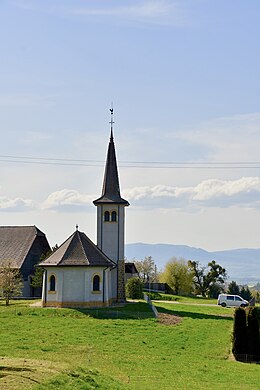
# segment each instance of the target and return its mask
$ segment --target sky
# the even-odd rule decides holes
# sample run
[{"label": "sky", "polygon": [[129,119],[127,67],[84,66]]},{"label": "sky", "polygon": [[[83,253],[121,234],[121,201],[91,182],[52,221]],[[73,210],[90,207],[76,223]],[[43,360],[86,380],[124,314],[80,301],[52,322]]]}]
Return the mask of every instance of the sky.
[{"label": "sky", "polygon": [[259,0],[113,0],[2,0],[0,4],[0,46],[1,50],[0,75],[0,225],[36,225],[45,233],[51,245],[60,244],[74,231],[76,225],[96,242],[96,209],[92,201],[100,196],[110,129],[109,109],[113,103],[114,113],[114,132],[122,196],[131,203],[126,212],[126,243],[137,242],[183,244],[215,251],[234,248],[260,248],[260,4]]}]

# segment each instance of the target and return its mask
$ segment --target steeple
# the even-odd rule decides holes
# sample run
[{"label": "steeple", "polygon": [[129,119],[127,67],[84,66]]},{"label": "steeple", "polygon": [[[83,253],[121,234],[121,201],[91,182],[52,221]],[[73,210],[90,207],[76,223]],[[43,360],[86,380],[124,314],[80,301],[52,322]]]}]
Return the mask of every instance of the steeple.
[{"label": "steeple", "polygon": [[128,206],[129,202],[121,197],[120,190],[118,173],[116,155],[113,134],[113,109],[114,108],[110,109],[111,115],[111,122],[110,120],[111,127],[110,140],[108,148],[104,177],[101,197],[93,201],[94,205],[101,204],[111,204],[113,203]]},{"label": "steeple", "polygon": [[110,139],[108,147],[102,191],[101,197],[92,202],[97,206],[97,246],[105,255],[115,263],[115,267],[111,271],[111,288],[113,301],[124,302],[125,298],[124,272],[125,270],[124,261],[125,231],[125,207],[129,205],[128,201],[121,197],[120,190],[116,156],[113,134],[113,108],[110,109],[111,119]]}]

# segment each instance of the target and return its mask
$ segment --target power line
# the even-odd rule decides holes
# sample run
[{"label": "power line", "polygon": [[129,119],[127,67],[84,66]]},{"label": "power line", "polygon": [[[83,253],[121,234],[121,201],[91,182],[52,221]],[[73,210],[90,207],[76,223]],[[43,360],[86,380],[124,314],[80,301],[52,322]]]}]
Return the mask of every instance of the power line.
[{"label": "power line", "polygon": [[[118,165],[122,168],[131,168],[154,169],[260,169],[260,161],[254,161],[212,162],[200,162],[190,161],[191,162],[182,161],[120,161]],[[58,158],[24,156],[4,155],[0,155],[0,162],[9,163],[23,164],[46,165],[69,166],[98,167],[104,166],[105,161],[101,160],[80,159]]]}]

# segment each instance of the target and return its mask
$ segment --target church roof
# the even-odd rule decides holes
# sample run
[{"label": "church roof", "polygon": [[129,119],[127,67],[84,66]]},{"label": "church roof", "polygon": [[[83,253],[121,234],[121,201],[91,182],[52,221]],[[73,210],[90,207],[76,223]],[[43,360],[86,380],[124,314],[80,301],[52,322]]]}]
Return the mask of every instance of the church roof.
[{"label": "church roof", "polygon": [[115,148],[112,129],[109,143],[106,162],[103,186],[101,197],[93,202],[95,205],[100,204],[109,204],[113,203],[120,204],[128,206],[129,202],[121,197],[120,190],[118,173]]},{"label": "church roof", "polygon": [[36,226],[0,226],[0,265],[8,264],[15,268],[21,268],[31,248],[34,241],[38,236],[45,237],[45,234],[39,230]]},{"label": "church roof", "polygon": [[39,265],[46,266],[101,266],[112,267],[115,265],[94,243],[82,232],[76,230],[59,248],[46,259]]}]

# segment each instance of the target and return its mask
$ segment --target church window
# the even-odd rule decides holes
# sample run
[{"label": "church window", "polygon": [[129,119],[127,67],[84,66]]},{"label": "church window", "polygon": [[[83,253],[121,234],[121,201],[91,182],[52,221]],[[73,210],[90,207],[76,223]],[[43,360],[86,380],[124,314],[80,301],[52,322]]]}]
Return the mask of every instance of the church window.
[{"label": "church window", "polygon": [[100,279],[99,275],[95,275],[93,279],[93,291],[100,291]]},{"label": "church window", "polygon": [[110,220],[110,215],[109,211],[105,211],[104,216],[104,221],[107,222]]},{"label": "church window", "polygon": [[114,222],[118,221],[117,220],[117,215],[116,211],[112,211],[111,217],[111,221]]},{"label": "church window", "polygon": [[50,291],[55,291],[56,289],[56,279],[54,275],[51,275],[50,278]]}]

